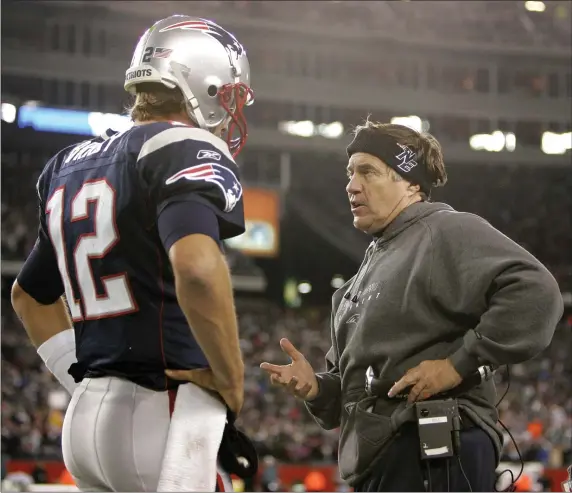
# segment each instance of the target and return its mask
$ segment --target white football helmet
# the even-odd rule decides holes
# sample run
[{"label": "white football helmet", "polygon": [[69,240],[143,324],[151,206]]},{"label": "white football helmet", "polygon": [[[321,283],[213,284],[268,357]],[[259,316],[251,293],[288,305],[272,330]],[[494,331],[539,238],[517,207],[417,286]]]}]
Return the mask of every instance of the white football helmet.
[{"label": "white football helmet", "polygon": [[[146,31],[137,44],[130,66],[126,73],[124,87],[129,93],[136,94],[136,85],[142,83],[160,83],[169,88],[179,87],[185,98],[188,115],[201,128],[212,131],[222,123],[228,120],[227,142],[232,153],[235,157],[245,144],[247,137],[247,126],[243,111],[244,107],[252,103],[254,98],[250,85],[250,68],[245,49],[234,36],[210,20],[182,15],[174,15],[159,21]],[[231,139],[235,128],[241,135],[236,139]]]}]

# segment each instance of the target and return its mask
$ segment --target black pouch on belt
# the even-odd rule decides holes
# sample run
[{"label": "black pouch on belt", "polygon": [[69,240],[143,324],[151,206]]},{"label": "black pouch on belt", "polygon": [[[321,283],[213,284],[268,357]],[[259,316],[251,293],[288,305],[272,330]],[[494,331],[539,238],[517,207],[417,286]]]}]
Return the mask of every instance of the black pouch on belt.
[{"label": "black pouch on belt", "polygon": [[456,399],[443,399],[418,402],[415,405],[419,436],[419,440],[421,459],[425,460],[451,457],[455,454],[458,444],[453,442],[458,440],[460,425],[458,405]]}]

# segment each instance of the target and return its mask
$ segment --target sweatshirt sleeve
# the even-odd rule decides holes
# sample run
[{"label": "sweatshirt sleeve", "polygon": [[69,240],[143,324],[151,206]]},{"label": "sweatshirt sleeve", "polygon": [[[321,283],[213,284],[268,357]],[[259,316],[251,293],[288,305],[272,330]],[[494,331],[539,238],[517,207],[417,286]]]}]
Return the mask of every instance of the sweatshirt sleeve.
[{"label": "sweatshirt sleeve", "polygon": [[333,320],[335,311],[333,311],[331,324],[332,342],[332,346],[326,355],[326,372],[316,373],[319,389],[317,396],[312,400],[305,403],[308,410],[313,416],[318,424],[324,429],[329,430],[334,429],[340,426],[341,416],[341,378],[338,365],[337,348],[333,326]]},{"label": "sweatshirt sleeve", "polygon": [[483,364],[498,366],[522,362],[533,358],[550,344],[556,327],[563,314],[563,301],[557,282],[545,267],[533,256],[481,218],[472,214],[452,212],[436,226],[430,225],[433,244],[433,254],[431,270],[431,293],[442,308],[450,313],[479,320],[475,327],[464,335],[462,346],[449,358],[461,377],[466,377]]}]

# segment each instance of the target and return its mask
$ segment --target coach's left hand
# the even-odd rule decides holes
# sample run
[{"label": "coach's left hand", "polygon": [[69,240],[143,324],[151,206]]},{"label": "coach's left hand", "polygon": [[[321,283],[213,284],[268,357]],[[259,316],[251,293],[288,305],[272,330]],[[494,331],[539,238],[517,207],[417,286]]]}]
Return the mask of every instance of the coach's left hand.
[{"label": "coach's left hand", "polygon": [[436,394],[452,389],[461,383],[462,378],[455,369],[452,364],[447,358],[443,360],[430,360],[421,362],[419,365],[407,371],[405,375],[393,385],[388,394],[389,398],[399,394],[407,387],[413,386],[408,395],[408,402],[412,403],[417,401],[424,400]]}]

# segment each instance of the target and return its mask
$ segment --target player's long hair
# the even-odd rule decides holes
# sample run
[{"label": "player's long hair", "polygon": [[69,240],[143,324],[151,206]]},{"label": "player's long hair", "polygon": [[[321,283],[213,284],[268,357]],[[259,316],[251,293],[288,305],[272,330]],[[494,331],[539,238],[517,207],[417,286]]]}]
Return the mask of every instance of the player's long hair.
[{"label": "player's long hair", "polygon": [[182,93],[178,88],[170,89],[158,83],[142,83],[137,86],[137,92],[132,103],[126,109],[132,120],[141,122],[165,119],[181,113],[186,113],[185,101]]}]

